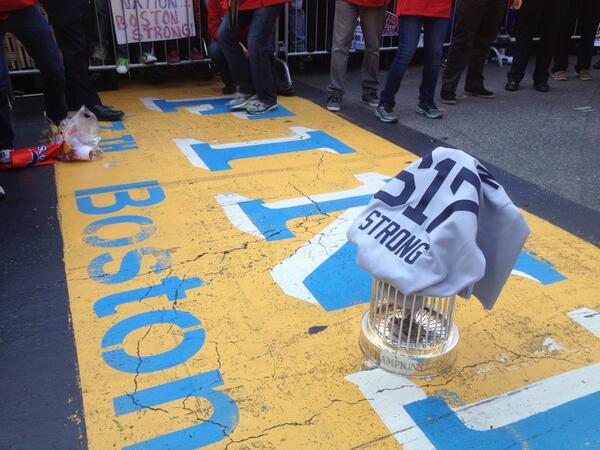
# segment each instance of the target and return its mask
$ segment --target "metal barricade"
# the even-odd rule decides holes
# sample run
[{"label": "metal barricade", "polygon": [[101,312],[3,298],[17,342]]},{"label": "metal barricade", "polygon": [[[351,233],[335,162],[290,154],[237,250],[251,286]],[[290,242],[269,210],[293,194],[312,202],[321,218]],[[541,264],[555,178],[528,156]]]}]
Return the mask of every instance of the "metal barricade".
[{"label": "metal barricade", "polygon": [[458,329],[453,321],[457,295],[446,297],[431,297],[415,295],[405,296],[390,284],[374,278],[369,311],[363,315],[359,345],[367,361],[389,371],[410,377],[424,377],[440,374],[452,366],[456,358],[456,347],[459,337]]}]

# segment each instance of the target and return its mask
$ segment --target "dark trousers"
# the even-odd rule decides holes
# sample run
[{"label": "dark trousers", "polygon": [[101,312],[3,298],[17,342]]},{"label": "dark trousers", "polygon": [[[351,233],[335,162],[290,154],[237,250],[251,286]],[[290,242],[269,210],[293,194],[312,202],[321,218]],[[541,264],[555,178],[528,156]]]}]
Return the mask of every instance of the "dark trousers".
[{"label": "dark trousers", "polygon": [[554,53],[559,29],[568,7],[568,0],[525,0],[518,16],[516,42],[512,66],[507,76],[509,80],[520,81],[524,76],[529,59],[531,44],[536,33],[540,30],[540,40],[536,57],[536,63],[533,76],[534,82],[546,81],[548,77],[548,72]]},{"label": "dark trousers", "polygon": [[10,13],[8,19],[0,22],[0,148],[12,148],[13,144],[14,134],[11,123],[11,116],[9,96],[10,82],[8,70],[5,62],[3,41],[5,32],[10,32],[19,39],[35,62],[36,67],[40,70],[43,82],[44,102],[47,117],[57,124],[67,116],[67,107],[65,101],[65,77],[59,52],[47,22],[36,6]]},{"label": "dark trousers", "polygon": [[435,88],[441,65],[442,51],[447,29],[448,19],[416,16],[399,16],[399,37],[398,48],[386,78],[385,86],[381,93],[380,102],[393,107],[395,103],[395,96],[400,87],[404,75],[416,52],[422,27],[424,31],[424,64],[419,98],[422,103],[433,104]]},{"label": "dark trousers", "polygon": [[468,67],[465,84],[465,90],[479,90],[484,88],[484,78],[483,74],[484,66],[490,50],[490,46],[496,37],[506,13],[507,5],[506,0],[457,0],[456,7],[455,23],[451,47],[442,78],[442,92],[455,94],[463,70]]},{"label": "dark trousers", "polygon": [[[254,10],[245,10],[239,12],[237,28],[230,29],[228,17],[225,16],[217,35],[219,46],[224,55],[231,70],[234,80],[240,87],[240,92],[246,94],[256,94],[260,101],[269,104],[277,103],[277,86],[274,74],[274,57],[272,51],[271,38],[276,20],[282,8],[281,4],[259,8]],[[248,58],[246,58],[239,44],[240,40],[240,31],[248,27]]]},{"label": "dark trousers", "polygon": [[218,44],[218,40],[213,40],[210,44],[208,51],[208,55],[218,68],[221,75],[221,79],[226,86],[230,86],[235,84],[228,64]]},{"label": "dark trousers", "polygon": [[581,37],[576,49],[577,59],[575,70],[578,71],[590,68],[596,32],[600,19],[600,0],[570,0],[568,12],[561,26],[556,47],[553,71],[565,71],[568,67],[568,60],[571,38],[575,30],[575,24],[577,21],[577,32]]},{"label": "dark trousers", "polygon": [[40,0],[47,12],[55,34],[58,45],[62,53],[65,70],[67,89],[67,102],[70,109],[77,110],[83,105],[90,107],[102,103],[92,85],[89,75],[89,53],[87,24],[90,11],[88,0]]}]

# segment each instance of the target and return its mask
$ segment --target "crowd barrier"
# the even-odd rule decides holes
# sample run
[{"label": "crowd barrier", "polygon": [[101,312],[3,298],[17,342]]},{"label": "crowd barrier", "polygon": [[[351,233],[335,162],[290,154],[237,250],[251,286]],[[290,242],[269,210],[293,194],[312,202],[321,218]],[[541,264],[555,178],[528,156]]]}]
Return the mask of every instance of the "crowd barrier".
[{"label": "crowd barrier", "polygon": [[[156,28],[155,33],[172,39],[149,42],[132,42],[135,38],[136,24],[143,24],[151,19],[156,22],[158,16],[143,10],[143,6],[152,3],[136,0],[91,0],[92,12],[89,25],[90,35],[90,70],[113,70],[118,57],[125,57],[129,62],[129,69],[148,67],[142,60],[144,52],[151,52],[156,59],[153,65],[182,65],[196,63],[211,63],[208,52],[210,38],[208,34],[206,0],[153,0],[156,8],[163,4],[168,8],[177,6],[178,10],[165,15],[161,20],[162,29]],[[286,62],[291,58],[330,54],[336,0],[292,0],[286,4],[278,23],[275,36],[276,52],[289,79],[289,72]],[[6,34],[5,39],[6,58],[10,73],[14,75],[37,72],[33,62],[20,43],[13,36]],[[382,51],[396,50],[397,46],[398,18],[395,14],[396,0],[392,0],[389,5],[380,47]],[[504,33],[493,49],[501,65],[504,54],[501,48],[508,47],[514,41],[507,32],[514,29],[516,20],[515,13],[507,10],[503,27]],[[351,51],[360,51],[365,49],[359,22],[354,33]],[[454,20],[454,11],[449,27],[445,46],[449,46],[452,39]]]}]

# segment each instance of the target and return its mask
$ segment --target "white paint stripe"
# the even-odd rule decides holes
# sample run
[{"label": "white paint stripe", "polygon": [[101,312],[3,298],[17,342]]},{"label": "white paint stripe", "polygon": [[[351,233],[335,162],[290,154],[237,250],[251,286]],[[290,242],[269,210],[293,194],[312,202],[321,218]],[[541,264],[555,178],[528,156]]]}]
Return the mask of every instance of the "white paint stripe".
[{"label": "white paint stripe", "polygon": [[[469,429],[485,431],[511,424],[577,399],[600,391],[600,364],[595,364],[545,379],[516,390],[469,405],[462,406],[454,410],[457,415]],[[388,428],[394,435],[399,443],[407,450],[431,450],[433,446],[406,412],[402,406],[425,398],[425,393],[414,383],[403,377],[388,373],[380,369],[355,373],[345,378],[358,385],[363,394]],[[567,314],[572,318],[600,338],[600,314],[588,308],[582,308]]]},{"label": "white paint stripe", "polygon": [[600,338],[600,313],[593,310],[589,308],[584,307],[568,313],[568,316],[592,333],[597,337]]},{"label": "white paint stripe", "polygon": [[140,98],[141,102],[146,106],[146,108],[153,111],[162,112],[162,110],[156,105],[155,100],[161,100],[160,98],[146,97],[142,97],[144,98]]},{"label": "white paint stripe", "polygon": [[334,200],[338,200],[348,198],[365,195],[373,195],[381,189],[385,183],[385,179],[390,177],[377,173],[370,172],[366,173],[356,174],[353,176],[363,185],[349,190],[318,194],[309,197],[305,196],[296,198],[283,200],[270,203],[265,203],[264,206],[268,208],[275,209],[285,208]]},{"label": "white paint stripe", "polygon": [[265,237],[252,222],[248,216],[246,215],[238,204],[241,202],[250,200],[248,198],[235,194],[221,194],[214,197],[222,207],[225,213],[235,227],[244,232],[251,234],[260,238],[265,239]]},{"label": "white paint stripe", "polygon": [[514,269],[513,269],[511,273],[511,275],[518,276],[535,281],[540,281],[536,279],[536,278],[524,272]]},{"label": "white paint stripe", "polygon": [[467,427],[483,431],[508,425],[593,393],[600,391],[600,364],[595,364],[551,377],[517,390],[473,404],[458,408],[456,412]]},{"label": "white paint stripe", "polygon": [[[314,131],[312,129],[304,127],[290,127],[289,129],[293,134],[290,136],[281,138],[265,139],[250,141],[246,141],[222,144],[211,145],[211,148],[216,149],[222,149],[244,147],[267,144],[279,143],[283,143],[310,139],[310,135],[307,133]],[[196,143],[202,143],[201,141]]]},{"label": "white paint stripe", "polygon": [[390,432],[394,434],[397,441],[403,446],[404,450],[436,450],[402,406],[426,398],[426,394],[416,384],[405,378],[378,368],[373,370],[363,371],[347,376],[346,380],[356,384],[387,427]]},{"label": "white paint stripe", "polygon": [[270,271],[274,280],[286,294],[309,303],[318,304],[316,299],[306,287],[303,282],[314,270],[338,250],[347,242],[346,233],[353,221],[362,211],[364,207],[357,207],[348,209],[323,230],[312,238],[291,256],[277,265]]},{"label": "white paint stripe", "polygon": [[194,139],[184,138],[186,139],[175,139],[173,140],[178,147],[187,158],[194,167],[196,167],[208,170],[208,167],[195,151],[193,150],[192,145],[200,143]]},{"label": "white paint stripe", "polygon": [[[140,99],[147,109],[159,112],[163,112],[155,103],[156,100],[163,100],[169,102],[201,101],[205,101],[226,99],[233,98],[233,95],[226,95],[228,96],[206,97],[195,98],[179,99],[169,99],[149,97],[144,97]],[[183,107],[192,113],[199,114],[200,111],[207,111],[213,109],[213,105],[207,104],[202,105]]]}]

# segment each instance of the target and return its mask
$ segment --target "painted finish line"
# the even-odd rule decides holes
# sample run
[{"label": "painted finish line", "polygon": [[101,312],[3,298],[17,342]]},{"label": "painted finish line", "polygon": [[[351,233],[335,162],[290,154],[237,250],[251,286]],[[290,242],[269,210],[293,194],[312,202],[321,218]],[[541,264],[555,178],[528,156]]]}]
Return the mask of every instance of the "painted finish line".
[{"label": "painted finish line", "polygon": [[[440,395],[433,386],[437,384],[481,413],[474,405],[503,396],[531,390],[532,380],[557,379],[566,387],[573,373],[585,380],[596,375],[582,370],[600,363],[600,353],[577,334],[578,321],[593,322],[590,310],[576,311],[581,306],[595,307],[590,292],[598,286],[597,251],[543,220],[527,214],[533,233],[503,293],[502,303],[490,314],[473,302],[461,302],[456,318],[462,337],[455,372],[430,382],[399,389],[397,376],[394,382],[366,377],[371,392],[356,382],[363,361],[357,343],[360,317],[369,294],[370,278],[356,267],[354,249],[346,242],[345,231],[359,210],[394,172],[414,160],[416,156],[300,98],[281,99],[290,116],[256,120],[222,111],[225,100],[210,100],[221,88],[166,84],[152,110],[139,100],[156,94],[149,86],[107,94],[107,103],[132,108],[126,122],[102,129],[109,150],[97,164],[56,166],[71,312],[77,350],[89,448],[201,448],[222,449],[269,448],[297,450],[360,448],[370,441],[378,448],[396,448],[410,441],[379,440],[407,423],[388,424],[395,417],[408,418],[432,446],[438,431],[418,414],[430,414],[429,403],[417,403],[419,409],[408,411],[408,405]],[[539,413],[538,409],[491,424],[504,431],[513,425],[537,430],[538,422],[519,423]],[[466,412],[436,403],[434,413],[456,415],[469,433],[489,431],[463,419]],[[564,389],[566,397],[548,407],[554,413],[598,390],[587,392]],[[486,361],[497,361],[498,344],[508,356],[487,372],[478,371]],[[422,395],[403,399],[387,395],[411,390]],[[546,324],[557,322],[558,310],[564,319],[550,335]],[[375,404],[378,399],[390,405],[388,414]],[[489,435],[494,442],[505,443],[505,435]],[[513,364],[511,351],[524,356]],[[574,311],[572,321],[563,312]]]}]

